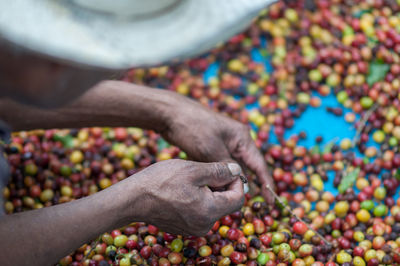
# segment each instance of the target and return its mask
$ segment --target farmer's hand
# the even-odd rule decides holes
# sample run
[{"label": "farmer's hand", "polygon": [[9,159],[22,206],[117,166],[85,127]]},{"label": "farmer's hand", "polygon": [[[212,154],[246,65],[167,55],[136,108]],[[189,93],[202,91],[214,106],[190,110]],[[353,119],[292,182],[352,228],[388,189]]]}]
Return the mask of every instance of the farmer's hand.
[{"label": "farmer's hand", "polygon": [[[132,202],[132,214],[135,219],[156,225],[165,231],[170,233],[203,236],[208,232],[216,221],[223,216],[239,210],[244,202],[244,198],[243,185],[239,177],[241,170],[239,165],[235,163],[203,163],[181,160],[166,160],[152,165],[131,177],[126,180],[129,187],[129,180],[133,180],[134,191],[138,191],[139,197],[135,197],[137,202]],[[222,192],[214,192],[209,188],[227,186],[227,190]]]},{"label": "farmer's hand", "polygon": [[239,162],[254,172],[257,176],[258,180],[262,185],[262,194],[271,205],[273,202],[273,197],[266,188],[267,183],[274,189],[274,184],[272,179],[267,170],[267,167],[263,157],[257,148],[249,133],[248,127],[234,120],[220,114],[214,112],[204,107],[198,103],[180,95],[176,95],[174,109],[169,111],[170,118],[165,130],[161,132],[164,138],[183,149],[187,153],[189,157],[195,160],[207,162],[224,161],[235,161]]}]

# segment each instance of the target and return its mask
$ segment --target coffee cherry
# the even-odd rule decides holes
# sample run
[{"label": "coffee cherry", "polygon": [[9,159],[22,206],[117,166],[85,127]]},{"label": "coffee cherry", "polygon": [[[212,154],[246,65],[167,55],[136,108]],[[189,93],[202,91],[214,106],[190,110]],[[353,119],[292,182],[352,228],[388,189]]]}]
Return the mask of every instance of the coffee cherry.
[{"label": "coffee cherry", "polygon": [[257,258],[257,263],[260,265],[265,265],[269,260],[269,258],[268,254],[264,253],[260,253]]},{"label": "coffee cherry", "polygon": [[383,205],[379,205],[375,207],[373,211],[374,216],[380,217],[386,215],[388,211],[388,210],[387,206]]},{"label": "coffee cherry", "polygon": [[254,225],[252,223],[248,223],[244,225],[243,228],[243,233],[248,236],[251,235],[253,235],[255,231],[254,230]]},{"label": "coffee cherry", "polygon": [[70,155],[69,160],[70,158],[71,163],[75,164],[79,164],[80,163],[84,160],[84,156],[82,152],[78,150],[74,150]]},{"label": "coffee cherry", "polygon": [[352,260],[352,259],[351,255],[345,252],[346,251],[342,251],[336,255],[336,259],[337,263],[342,264],[349,262],[353,261]]},{"label": "coffee cherry", "polygon": [[294,233],[302,235],[305,234],[308,229],[306,225],[304,223],[300,222],[296,222],[293,226],[293,229]]},{"label": "coffee cherry", "polygon": [[181,239],[177,238],[173,240],[170,245],[171,247],[171,251],[175,252],[179,252],[181,251],[183,247],[183,243]]},{"label": "coffee cherry", "polygon": [[125,246],[126,242],[127,244],[128,238],[126,235],[119,235],[114,238],[114,245],[117,247],[121,247]]},{"label": "coffee cherry", "polygon": [[279,244],[283,242],[284,240],[285,242],[285,235],[283,233],[279,232],[275,233],[272,236],[272,243],[277,244]]},{"label": "coffee cherry", "polygon": [[349,208],[349,204],[345,201],[341,201],[337,203],[336,204],[334,207],[335,213],[340,217],[344,217],[347,213]]},{"label": "coffee cherry", "polygon": [[205,246],[201,246],[199,249],[199,251],[198,251],[200,256],[202,257],[206,257],[211,255],[212,251],[212,249],[207,245],[203,245]]},{"label": "coffee cherry", "polygon": [[171,252],[168,256],[168,260],[169,260],[171,264],[177,264],[181,263],[182,259],[182,255],[180,253],[176,252]]},{"label": "coffee cherry", "polygon": [[379,187],[375,189],[374,193],[374,197],[378,200],[383,200],[386,196],[386,189],[383,187]]},{"label": "coffee cherry", "polygon": [[244,255],[242,253],[235,251],[230,255],[230,259],[232,263],[238,264],[242,263],[244,259]]},{"label": "coffee cherry", "polygon": [[366,223],[370,220],[371,216],[370,214],[367,210],[363,209],[362,209],[357,212],[356,216],[358,220],[359,221],[363,223]]},{"label": "coffee cherry", "polygon": [[227,245],[221,248],[221,252],[220,250],[222,256],[227,257],[229,257],[234,251],[234,249],[232,245],[230,244]]}]

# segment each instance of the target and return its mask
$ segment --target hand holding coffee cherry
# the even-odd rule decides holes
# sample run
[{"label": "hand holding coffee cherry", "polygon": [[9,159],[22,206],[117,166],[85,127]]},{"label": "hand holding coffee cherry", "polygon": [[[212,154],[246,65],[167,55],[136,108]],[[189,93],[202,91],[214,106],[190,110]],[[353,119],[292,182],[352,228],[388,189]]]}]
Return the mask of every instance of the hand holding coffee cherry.
[{"label": "hand holding coffee cherry", "polygon": [[[135,85],[119,81],[104,81],[99,83],[74,102],[57,110],[57,112],[40,109],[36,109],[8,101],[1,101],[0,112],[6,114],[1,118],[17,130],[22,130],[42,128],[61,128],[97,126],[113,126],[117,127],[130,125],[153,130],[161,133],[163,137],[183,150],[195,161],[210,162],[236,161],[245,166],[255,173],[262,186],[262,194],[272,205],[273,199],[266,187],[267,183],[274,188],[274,184],[268,172],[265,161],[250,135],[248,127],[241,123],[204,107],[200,104],[188,98],[173,92]],[[23,120],[14,119],[12,114],[17,112],[27,118]]]},{"label": "hand holding coffee cherry", "polygon": [[170,118],[165,130],[161,132],[164,138],[183,149],[187,153],[189,157],[197,161],[211,162],[222,161],[237,161],[252,170],[257,176],[259,182],[262,186],[262,194],[271,205],[273,202],[273,197],[266,188],[267,184],[273,188],[274,184],[272,179],[267,170],[266,163],[251,137],[249,132],[249,128],[243,124],[223,115],[216,113],[185,97],[176,94],[176,106],[170,114]]},{"label": "hand holding coffee cherry", "polygon": [[[241,170],[239,165],[232,163],[202,163],[179,160],[167,160],[155,164],[130,177],[123,180],[110,187],[99,192],[81,199],[50,207],[6,216],[0,220],[0,237],[10,244],[3,247],[4,251],[0,256],[3,265],[24,265],[28,260],[33,265],[44,265],[49,262],[54,262],[86,241],[93,239],[101,233],[127,224],[133,221],[142,221],[156,225],[167,232],[191,235],[205,235],[219,218],[240,209],[244,202],[243,185],[239,177]],[[35,240],[35,246],[29,241],[17,242],[22,235]],[[210,188],[226,186],[226,191],[220,192],[214,191]],[[9,228],[19,228],[18,232],[10,234]],[[49,255],[47,246],[52,243],[52,251]],[[36,221],[27,225],[26,220]],[[33,252],[23,255],[28,249]],[[15,250],[16,242],[20,248]],[[56,233],[59,237],[53,238]]]},{"label": "hand holding coffee cherry", "polygon": [[[134,180],[135,191],[141,191],[140,202],[131,204],[132,206],[141,205],[140,209],[132,214],[132,221],[137,220],[141,220],[153,224],[170,233],[203,236],[210,230],[216,220],[223,216],[239,210],[244,202],[244,198],[243,185],[239,177],[241,170],[240,166],[234,163],[202,163],[180,160],[168,160],[154,164],[128,179]],[[227,187],[226,191],[211,191],[216,187]]]},{"label": "hand holding coffee cherry", "polygon": [[[264,162],[251,139],[247,128],[238,122],[217,114],[188,99],[171,92],[134,85],[124,82],[106,81],[98,84],[75,101],[54,111],[20,104],[3,98],[0,110],[4,120],[16,130],[25,130],[39,128],[63,128],[95,126],[111,126],[115,127],[131,125],[160,132],[169,140],[184,150],[191,158],[202,161],[214,162],[210,164],[178,161],[167,161],[153,165],[131,178],[127,178],[104,190],[87,197],[71,202],[20,214],[7,216],[1,220],[0,235],[8,244],[0,261],[9,261],[11,265],[21,265],[21,261],[28,261],[33,265],[43,265],[50,261],[55,261],[99,234],[135,221],[142,221],[157,225],[163,230],[174,233],[200,235],[207,233],[215,220],[240,208],[243,203],[243,185],[239,178],[240,170],[233,175],[227,172],[228,162],[236,160],[246,165],[259,176],[261,183],[270,182]],[[10,228],[18,228],[18,235],[9,235]],[[34,243],[27,241],[20,242],[21,236],[35,240]],[[226,187],[225,191],[215,192],[211,188]],[[47,248],[50,244],[54,248],[50,257]],[[14,116],[26,118],[16,120]],[[27,256],[26,249],[31,251]],[[15,245],[21,248],[14,249]]]}]

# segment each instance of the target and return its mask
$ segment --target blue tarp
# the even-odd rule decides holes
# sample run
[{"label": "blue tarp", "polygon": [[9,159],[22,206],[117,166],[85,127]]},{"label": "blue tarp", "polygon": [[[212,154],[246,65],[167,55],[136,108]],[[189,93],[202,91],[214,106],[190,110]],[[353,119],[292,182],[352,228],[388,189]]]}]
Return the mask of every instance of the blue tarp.
[{"label": "blue tarp", "polygon": [[[307,138],[298,142],[298,145],[304,146],[310,148],[316,145],[315,140],[317,136],[321,136],[323,140],[320,145],[322,149],[327,143],[334,141],[338,145],[342,139],[347,138],[352,139],[356,133],[356,130],[353,124],[347,123],[344,119],[344,114],[351,111],[343,107],[336,99],[335,95],[322,96],[317,93],[312,94],[321,98],[321,106],[317,108],[309,106],[303,114],[297,119],[295,121],[293,128],[285,131],[284,139],[288,139],[289,137],[302,131],[307,132]],[[263,56],[259,50],[253,49],[251,53],[252,60],[256,62],[263,63],[267,72],[273,71],[273,68],[269,61],[268,57]],[[210,65],[204,74],[204,79],[207,84],[211,77],[217,76],[219,69],[219,65],[218,62]],[[333,185],[334,174],[332,170],[327,173],[329,180],[324,185],[324,190],[329,191],[336,195],[338,191]],[[339,107],[343,109],[343,115],[339,117],[326,111],[326,107]],[[272,130],[271,131],[269,141],[272,143],[278,143],[277,139]],[[378,147],[378,144],[373,141],[371,136],[367,146],[374,146]],[[249,110],[257,108],[259,104],[255,103],[245,107]],[[356,148],[354,151],[357,157],[363,157]],[[262,39],[263,45],[261,46],[266,47],[265,40]],[[395,198],[397,199],[399,194],[399,190]],[[360,119],[358,115],[356,119]]]}]

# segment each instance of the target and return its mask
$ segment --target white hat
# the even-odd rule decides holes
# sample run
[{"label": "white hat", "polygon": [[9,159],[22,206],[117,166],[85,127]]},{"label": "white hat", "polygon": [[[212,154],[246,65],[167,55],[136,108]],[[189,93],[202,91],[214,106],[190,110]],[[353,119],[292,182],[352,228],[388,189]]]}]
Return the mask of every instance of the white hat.
[{"label": "white hat", "polygon": [[42,54],[86,65],[104,68],[119,69],[137,66],[144,66],[155,65],[200,54],[210,49],[219,42],[224,41],[245,28],[258,13],[262,9],[275,0],[8,0],[0,0],[0,37],[18,45]]}]

